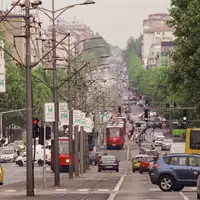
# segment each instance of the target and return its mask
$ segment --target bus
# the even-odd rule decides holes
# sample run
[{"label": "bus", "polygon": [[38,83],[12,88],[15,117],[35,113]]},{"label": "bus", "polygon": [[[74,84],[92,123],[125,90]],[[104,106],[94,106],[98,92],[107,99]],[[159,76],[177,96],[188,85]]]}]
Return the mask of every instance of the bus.
[{"label": "bus", "polygon": [[123,149],[125,140],[124,131],[124,125],[119,123],[120,124],[116,123],[118,124],[112,124],[107,126],[106,129],[107,148],[108,149]]},{"label": "bus", "polygon": [[[60,172],[69,172],[69,166],[70,162],[69,155],[69,138],[67,137],[59,137],[59,158],[60,168]],[[51,146],[52,144],[51,159],[51,170],[54,171],[54,167],[53,148],[54,146],[52,142]],[[73,153],[72,162],[75,167],[75,147],[74,138],[73,141]]]},{"label": "bus", "polygon": [[190,128],[186,129],[186,140],[185,149],[185,153],[190,154],[200,154],[200,128]]},{"label": "bus", "polygon": [[172,127],[172,136],[177,137],[179,137],[185,133],[185,124],[178,122],[173,122]]},{"label": "bus", "polygon": [[118,117],[116,118],[119,124],[123,124],[123,126],[124,136],[126,133],[126,117]]}]

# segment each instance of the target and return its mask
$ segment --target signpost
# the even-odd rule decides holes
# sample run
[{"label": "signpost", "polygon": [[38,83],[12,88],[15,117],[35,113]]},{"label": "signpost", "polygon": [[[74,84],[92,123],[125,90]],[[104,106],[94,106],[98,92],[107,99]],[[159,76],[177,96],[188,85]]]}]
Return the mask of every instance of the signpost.
[{"label": "signpost", "polygon": [[53,103],[45,103],[44,116],[44,121],[47,122],[55,122],[55,104]]},{"label": "signpost", "polygon": [[[6,92],[5,79],[5,71],[6,73],[5,67],[5,63],[4,52],[1,48],[0,53],[0,93]],[[4,48],[4,44],[3,40],[0,40],[0,45],[3,49]]]},{"label": "signpost", "polygon": [[66,103],[59,103],[59,121],[60,121],[62,125],[69,125],[69,113],[68,104]]},{"label": "signpost", "polygon": [[73,110],[73,124],[74,126],[82,124],[81,123],[81,111],[79,110]]}]

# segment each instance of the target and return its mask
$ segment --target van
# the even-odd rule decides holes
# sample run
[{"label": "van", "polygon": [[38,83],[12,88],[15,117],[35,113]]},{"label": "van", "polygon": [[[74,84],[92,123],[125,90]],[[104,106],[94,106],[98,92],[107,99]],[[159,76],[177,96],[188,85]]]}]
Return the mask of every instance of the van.
[{"label": "van", "polygon": [[[36,145],[35,160],[34,159],[35,164],[39,164],[37,165],[42,166],[44,165],[44,147],[41,145]],[[26,152],[23,153],[23,154],[16,159],[16,164],[19,166],[24,166],[26,163]],[[46,157],[45,160],[46,158],[45,162],[48,163],[50,159],[50,151],[49,149],[45,149],[46,153]]]}]

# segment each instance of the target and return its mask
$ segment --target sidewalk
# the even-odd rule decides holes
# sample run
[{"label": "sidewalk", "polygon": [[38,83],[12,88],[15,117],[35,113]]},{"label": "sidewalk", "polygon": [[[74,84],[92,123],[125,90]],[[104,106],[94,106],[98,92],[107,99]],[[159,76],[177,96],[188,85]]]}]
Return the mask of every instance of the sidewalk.
[{"label": "sidewalk", "polygon": [[[69,177],[68,173],[60,173],[60,186],[54,186],[54,176],[53,172],[50,177],[46,177],[46,186],[44,190],[43,188],[43,177],[39,178],[35,178],[35,193],[36,195],[53,194],[66,193],[64,192],[68,191],[72,192],[84,185],[91,180],[94,179],[97,172],[97,168],[95,167],[90,166],[90,171],[89,169],[86,173],[82,174],[78,177],[74,177],[73,179],[69,179]],[[13,183],[3,186],[0,187],[0,198],[1,200],[1,196],[15,196],[25,195],[26,193],[26,184],[25,180],[20,182]]]}]

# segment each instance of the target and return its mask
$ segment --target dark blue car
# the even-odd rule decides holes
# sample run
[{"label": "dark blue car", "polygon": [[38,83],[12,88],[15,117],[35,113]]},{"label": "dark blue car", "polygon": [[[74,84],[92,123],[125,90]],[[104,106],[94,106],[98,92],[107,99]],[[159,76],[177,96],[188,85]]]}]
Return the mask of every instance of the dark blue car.
[{"label": "dark blue car", "polygon": [[159,158],[154,164],[152,168],[150,169],[149,174],[152,184],[158,185],[162,191],[180,191],[185,187],[190,186],[196,186],[196,182],[197,178],[200,173],[200,155],[186,154],[170,154]]}]

